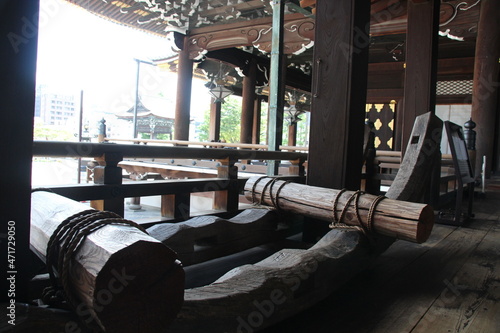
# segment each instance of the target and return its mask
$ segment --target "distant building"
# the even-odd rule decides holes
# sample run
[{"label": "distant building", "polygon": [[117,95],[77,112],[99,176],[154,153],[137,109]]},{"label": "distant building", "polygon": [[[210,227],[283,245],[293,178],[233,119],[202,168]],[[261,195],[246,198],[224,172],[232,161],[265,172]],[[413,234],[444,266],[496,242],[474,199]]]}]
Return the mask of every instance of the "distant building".
[{"label": "distant building", "polygon": [[[174,118],[167,117],[153,112],[149,109],[145,107],[140,98],[137,104],[137,133],[139,134],[143,133],[148,134],[150,139],[157,139],[159,134],[166,134],[171,141],[172,138],[172,131],[174,122]],[[134,107],[133,106],[124,113],[120,114],[115,114],[117,118],[133,122]]]},{"label": "distant building", "polygon": [[39,85],[36,90],[35,117],[39,118],[45,125],[57,125],[64,126],[74,124],[76,124],[78,120],[80,105],[79,93],[76,91],[72,92],[60,90],[54,87],[47,85]]}]

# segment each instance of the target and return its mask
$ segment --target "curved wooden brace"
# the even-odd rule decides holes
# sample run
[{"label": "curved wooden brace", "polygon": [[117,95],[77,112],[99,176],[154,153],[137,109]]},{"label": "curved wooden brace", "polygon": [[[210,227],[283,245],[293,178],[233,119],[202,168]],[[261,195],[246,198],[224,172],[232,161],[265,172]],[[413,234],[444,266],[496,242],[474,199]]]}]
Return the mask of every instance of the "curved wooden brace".
[{"label": "curved wooden brace", "polygon": [[210,285],[186,290],[184,305],[176,320],[169,329],[170,332],[247,332],[262,329],[293,315],[313,305],[326,297],[334,290],[362,270],[392,242],[382,240],[374,247],[363,234],[355,230],[336,229],[331,231],[308,250],[292,249],[284,249],[255,264],[241,266],[230,271]]}]

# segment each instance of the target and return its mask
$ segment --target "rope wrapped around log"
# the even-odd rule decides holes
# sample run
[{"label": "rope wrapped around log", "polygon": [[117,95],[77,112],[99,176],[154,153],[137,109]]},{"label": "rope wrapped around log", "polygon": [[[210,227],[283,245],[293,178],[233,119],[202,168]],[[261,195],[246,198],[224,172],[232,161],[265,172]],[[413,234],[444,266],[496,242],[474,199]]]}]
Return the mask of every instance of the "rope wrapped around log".
[{"label": "rope wrapped around log", "polygon": [[364,193],[359,191],[353,191],[330,189],[286,182],[277,178],[265,177],[251,177],[245,185],[245,196],[255,204],[267,205],[283,210],[330,222],[331,228],[342,224],[359,227],[365,231],[418,243],[426,242],[432,230],[434,222],[434,211],[430,205],[396,200]]}]

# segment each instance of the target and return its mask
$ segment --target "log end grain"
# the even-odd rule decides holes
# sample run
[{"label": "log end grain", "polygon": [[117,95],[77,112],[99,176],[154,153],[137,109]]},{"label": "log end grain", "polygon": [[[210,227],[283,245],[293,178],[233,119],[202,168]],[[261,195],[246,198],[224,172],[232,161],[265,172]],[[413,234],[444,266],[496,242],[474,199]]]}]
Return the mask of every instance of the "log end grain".
[{"label": "log end grain", "polygon": [[426,241],[429,237],[432,231],[434,224],[435,218],[433,209],[430,205],[426,205],[421,211],[418,224],[417,225],[417,230],[416,239],[415,239],[417,243],[422,243]]},{"label": "log end grain", "polygon": [[174,252],[162,244],[143,241],[139,241],[112,255],[96,278],[93,302],[93,307],[98,318],[107,332],[163,332],[176,317],[183,303],[184,297],[184,271]]}]

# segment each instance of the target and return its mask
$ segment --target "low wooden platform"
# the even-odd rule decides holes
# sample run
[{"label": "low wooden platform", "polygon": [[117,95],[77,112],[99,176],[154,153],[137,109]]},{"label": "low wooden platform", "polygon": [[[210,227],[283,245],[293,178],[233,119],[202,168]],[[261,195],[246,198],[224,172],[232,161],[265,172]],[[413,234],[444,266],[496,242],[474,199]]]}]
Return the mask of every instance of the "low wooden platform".
[{"label": "low wooden platform", "polygon": [[[261,331],[266,333],[277,332],[384,332],[427,332],[482,332],[489,333],[500,332],[500,178],[489,181],[485,198],[477,198],[474,205],[475,219],[462,227],[435,225],[433,232],[426,243],[419,245],[401,241],[396,242],[376,260],[371,268],[363,272],[325,300],[286,321]],[[252,312],[247,319],[247,327],[257,331],[258,327],[252,327],[251,324],[258,324],[258,314]]]}]

